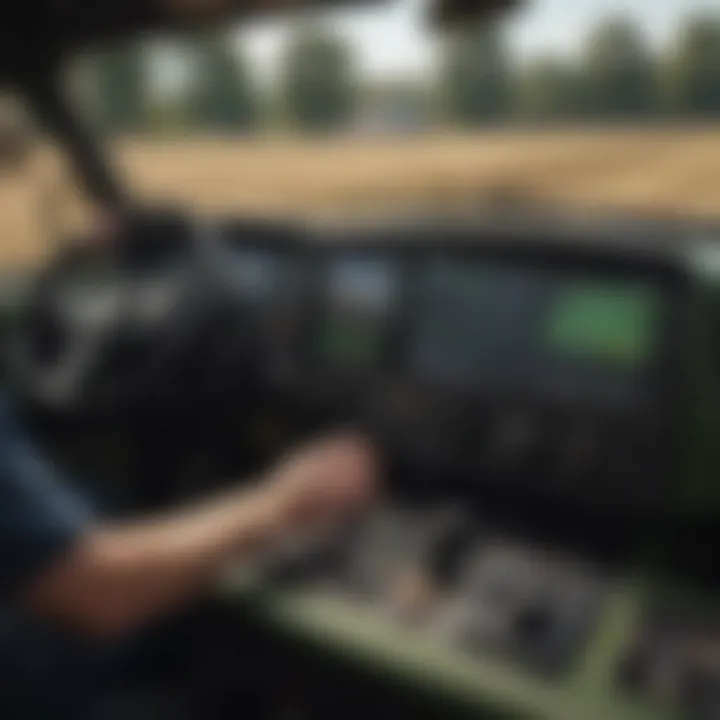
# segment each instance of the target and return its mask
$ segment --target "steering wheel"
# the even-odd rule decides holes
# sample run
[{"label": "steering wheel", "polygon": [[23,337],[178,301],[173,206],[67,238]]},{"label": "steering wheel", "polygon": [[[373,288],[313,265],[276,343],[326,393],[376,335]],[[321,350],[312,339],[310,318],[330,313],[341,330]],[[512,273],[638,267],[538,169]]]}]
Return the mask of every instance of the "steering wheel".
[{"label": "steering wheel", "polygon": [[213,242],[212,228],[174,214],[136,216],[126,221],[120,239],[111,246],[83,242],[63,250],[37,277],[28,302],[10,337],[8,359],[10,381],[20,392],[41,407],[63,411],[86,409],[116,409],[134,405],[160,383],[168,368],[193,339],[213,300],[213,269],[219,261],[218,243]]}]

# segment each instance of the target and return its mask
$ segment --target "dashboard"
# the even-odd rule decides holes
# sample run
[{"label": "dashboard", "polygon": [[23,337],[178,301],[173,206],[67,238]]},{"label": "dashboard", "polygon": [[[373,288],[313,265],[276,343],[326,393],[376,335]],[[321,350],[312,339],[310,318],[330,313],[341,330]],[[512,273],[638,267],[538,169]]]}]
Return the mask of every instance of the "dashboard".
[{"label": "dashboard", "polygon": [[[277,437],[263,452],[271,454],[307,435],[341,425],[358,427],[376,439],[391,466],[399,469],[399,491],[437,488],[463,495],[507,494],[622,512],[654,510],[668,502],[675,449],[671,437],[677,409],[678,347],[674,340],[685,288],[680,273],[651,256],[638,258],[576,247],[541,246],[524,238],[515,243],[471,232],[428,240],[422,230],[401,237],[385,231],[347,233],[278,227],[244,221],[221,224],[209,235],[214,251],[200,263],[189,260],[188,241],[159,243],[157,253],[141,249],[141,258],[118,270],[87,260],[64,278],[61,296],[97,315],[132,298],[135,326],[142,318],[146,343],[162,337],[168,316],[186,335],[181,354],[170,357],[163,373],[154,380],[153,413],[166,402],[177,417],[200,413],[210,428],[215,408],[231,419],[244,406],[243,418],[261,416]],[[193,289],[178,302],[177,289]]]},{"label": "dashboard", "polygon": [[511,494],[628,512],[653,511],[671,504],[682,348],[676,343],[686,295],[685,278],[677,268],[648,253],[643,256],[534,241],[531,234],[508,241],[473,231],[435,235],[421,229],[400,234],[383,230],[356,232],[313,231],[248,222],[231,222],[194,233],[163,232],[156,243],[137,243],[118,261],[104,262],[91,251],[62,271],[51,310],[67,311],[81,328],[120,320],[119,329],[100,333],[102,338],[124,335],[125,347],[114,366],[127,366],[128,346],[139,367],[161,347],[164,353],[145,385],[154,413],[163,397],[176,414],[187,404],[186,416],[200,408],[207,419],[218,406],[229,416],[242,404],[247,418],[259,413],[283,425],[275,447],[339,425],[358,427],[374,438],[400,476],[424,477],[454,492]]},{"label": "dashboard", "polygon": [[397,457],[458,487],[486,485],[565,497],[572,503],[652,504],[665,497],[665,474],[672,461],[666,432],[674,396],[672,330],[678,288],[666,272],[630,264],[603,265],[572,255],[550,260],[459,246],[428,248],[405,243],[402,248],[321,246],[309,249],[313,290],[299,350],[296,402],[315,408],[314,417],[359,424],[374,433]]},{"label": "dashboard", "polygon": [[[280,605],[273,623],[349,654],[356,648],[359,661],[405,668],[420,685],[430,682],[427,668],[435,668],[438,682],[482,703],[497,693],[522,716],[605,718],[675,717],[716,717],[717,678],[710,620],[696,629],[659,622],[645,596],[634,591],[627,562],[635,541],[634,520],[667,508],[674,495],[679,364],[677,340],[685,299],[685,277],[659,262],[571,250],[559,252],[494,243],[386,241],[381,237],[348,242],[306,242],[293,261],[303,279],[301,301],[294,303],[296,335],[288,346],[295,370],[285,390],[296,413],[295,436],[342,423],[359,425],[379,441],[391,468],[389,498],[370,517],[279,571],[280,585],[291,589],[292,609]],[[601,683],[592,673],[597,664],[608,663]],[[588,685],[585,695],[570,680],[585,677]],[[617,628],[625,621],[630,632],[620,642]],[[272,614],[275,601],[266,598],[262,612]],[[703,647],[704,666],[693,653],[699,643]],[[693,614],[681,606],[677,618]],[[627,620],[630,607],[639,620]]]},{"label": "dashboard", "polygon": [[[329,260],[318,349],[329,365],[365,368],[380,372],[389,369],[398,346],[392,332],[407,332],[402,369],[423,383],[459,387],[473,392],[536,393],[579,397],[583,401],[621,405],[633,403],[649,391],[648,384],[661,353],[663,286],[644,276],[597,273],[582,268],[566,269],[540,268],[528,263],[433,256],[407,267],[397,258],[353,257],[352,253]],[[405,329],[401,327],[398,315],[407,312]]]},{"label": "dashboard", "polygon": [[[388,467],[388,494],[375,512],[355,525],[282,563],[270,573],[292,600],[291,610],[277,597],[261,600],[261,611],[293,633],[315,628],[323,643],[335,638],[342,653],[357,646],[360,656],[407,669],[423,687],[431,667],[440,684],[482,701],[495,694],[529,717],[657,718],[656,706],[691,708],[693,720],[717,717],[717,653],[711,640],[714,618],[686,628],[679,620],[691,611],[655,611],[629,579],[628,558],[637,551],[637,526],[650,518],[671,516],[678,489],[678,430],[685,421],[680,400],[685,359],[679,341],[688,299],[687,279],[681,270],[650,253],[640,257],[595,246],[543,244],[528,236],[509,242],[490,233],[425,237],[428,232],[314,233],[231,224],[215,230],[208,265],[184,264],[175,253],[128,275],[89,266],[66,279],[71,302],[101,311],[104,299],[130,277],[135,297],[147,299],[148,312],[172,297],[172,282],[180,278],[203,289],[201,331],[186,348],[183,373],[171,367],[162,377],[174,402],[160,419],[174,464],[166,502],[203,494],[212,478],[236,476],[239,465],[212,464],[230,446],[244,471],[261,467],[302,437],[341,426],[359,427],[377,441]],[[572,679],[588,671],[588,687],[598,681],[592,667],[607,666],[589,700],[579,699]],[[149,483],[159,475],[156,465],[146,463]],[[150,438],[144,419],[137,427]],[[198,413],[197,397],[208,399]]]}]

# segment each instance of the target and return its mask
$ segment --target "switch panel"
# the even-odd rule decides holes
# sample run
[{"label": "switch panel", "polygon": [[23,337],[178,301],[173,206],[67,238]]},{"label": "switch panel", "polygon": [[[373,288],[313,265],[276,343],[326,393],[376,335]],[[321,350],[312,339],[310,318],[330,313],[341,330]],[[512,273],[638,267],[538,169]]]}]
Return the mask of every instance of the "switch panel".
[{"label": "switch panel", "polygon": [[690,720],[718,720],[720,716],[720,612],[696,608],[689,604],[684,607],[678,606],[652,609],[643,622],[620,668],[619,682],[629,691],[674,709]]},{"label": "switch panel", "polygon": [[565,669],[581,650],[595,626],[604,596],[605,583],[599,573],[574,560],[531,549],[490,541],[479,548],[469,559],[454,601],[448,609],[444,622],[447,633],[471,652],[489,652],[529,666],[538,671],[557,672]]}]

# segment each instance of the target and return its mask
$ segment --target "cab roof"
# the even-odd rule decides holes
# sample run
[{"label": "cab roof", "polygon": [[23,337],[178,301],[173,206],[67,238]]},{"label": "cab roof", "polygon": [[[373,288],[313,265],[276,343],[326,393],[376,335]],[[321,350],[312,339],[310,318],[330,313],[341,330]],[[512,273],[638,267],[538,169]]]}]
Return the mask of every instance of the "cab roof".
[{"label": "cab roof", "polygon": [[[234,20],[311,7],[333,8],[346,6],[383,5],[387,0],[276,0],[270,3],[257,0],[11,0],[7,4],[0,26],[0,78],[11,80],[44,73],[57,66],[67,57],[90,46],[116,40],[122,40],[144,33],[159,33],[176,30],[193,30]],[[516,6],[522,0],[436,0],[431,11],[432,21],[445,24],[457,23],[472,17],[481,18]]]}]

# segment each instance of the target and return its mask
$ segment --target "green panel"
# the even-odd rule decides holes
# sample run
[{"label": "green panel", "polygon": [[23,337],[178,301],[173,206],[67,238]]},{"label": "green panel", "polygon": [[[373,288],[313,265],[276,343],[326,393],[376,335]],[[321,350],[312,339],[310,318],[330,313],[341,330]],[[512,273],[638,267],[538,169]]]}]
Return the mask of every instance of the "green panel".
[{"label": "green panel", "polygon": [[[479,716],[489,711],[511,717],[555,720],[670,720],[674,714],[627,698],[614,683],[614,671],[628,641],[641,601],[641,592],[629,586],[612,599],[591,647],[576,671],[560,681],[553,682],[501,662],[460,651],[429,632],[404,627],[364,606],[312,591],[258,592],[249,606],[258,618],[274,630],[291,635],[355,663],[359,667],[371,668],[444,702],[450,707],[474,708]],[[231,601],[248,601],[248,591],[231,581],[223,589],[224,597]]]},{"label": "green panel", "polygon": [[632,285],[606,282],[578,282],[568,286],[558,295],[548,319],[547,344],[555,351],[623,365],[634,365],[646,362],[655,347],[660,315],[660,299],[655,288],[637,284]]}]

